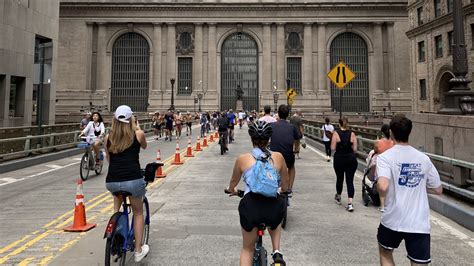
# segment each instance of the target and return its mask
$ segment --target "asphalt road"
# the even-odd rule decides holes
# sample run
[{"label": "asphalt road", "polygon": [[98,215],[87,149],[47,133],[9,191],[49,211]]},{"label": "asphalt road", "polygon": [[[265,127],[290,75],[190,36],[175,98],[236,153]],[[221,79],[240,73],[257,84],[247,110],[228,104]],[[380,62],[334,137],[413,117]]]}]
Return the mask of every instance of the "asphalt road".
[{"label": "asphalt road", "polygon": [[[241,237],[237,208],[239,198],[230,198],[222,192],[228,184],[234,160],[239,154],[250,151],[250,142],[245,128],[236,130],[236,142],[230,146],[230,152],[222,157],[219,153],[219,147],[214,143],[179,167],[166,165],[167,177],[152,184],[147,193],[152,211],[150,240],[151,252],[142,264],[147,265],[238,265]],[[78,156],[1,175],[0,179],[7,177],[27,179],[0,186],[1,214],[0,237],[0,264],[103,265],[104,249],[105,242],[102,238],[105,225],[112,212],[112,199],[105,189],[103,175],[89,179],[84,186],[88,220],[98,224],[97,228],[85,233],[64,233],[60,228],[71,223],[72,209],[74,202],[75,186],[74,182],[78,175]],[[294,189],[295,194],[291,202],[287,229],[283,232],[281,249],[289,265],[341,265],[345,264],[374,265],[378,264],[377,242],[375,237],[380,215],[375,207],[363,207],[360,195],[360,172],[356,180],[355,213],[349,213],[341,206],[336,205],[333,200],[335,178],[331,163],[327,163],[319,151],[309,147],[302,151],[302,159],[296,161],[297,177]],[[432,257],[434,265],[473,265],[474,247],[474,233],[432,211]],[[173,155],[176,142],[153,141],[148,149],[142,153],[142,163],[154,160],[156,149],[161,148],[163,160]],[[403,244],[395,253],[396,264],[408,265]],[[271,251],[269,236],[264,236],[264,245]],[[185,144],[180,146],[184,153]],[[66,166],[61,168],[52,165]],[[40,173],[56,169],[48,173]]]}]

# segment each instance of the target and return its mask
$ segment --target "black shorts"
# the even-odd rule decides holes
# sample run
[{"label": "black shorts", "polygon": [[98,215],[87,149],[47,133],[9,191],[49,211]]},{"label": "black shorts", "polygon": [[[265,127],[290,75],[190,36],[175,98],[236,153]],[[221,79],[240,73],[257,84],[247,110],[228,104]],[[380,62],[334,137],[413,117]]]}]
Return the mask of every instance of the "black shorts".
[{"label": "black shorts", "polygon": [[186,123],[187,127],[192,127],[192,123],[190,122],[188,122]]},{"label": "black shorts", "polygon": [[245,231],[250,232],[254,228],[258,226],[263,223],[274,231],[282,221],[284,214],[284,205],[285,201],[281,197],[271,198],[262,195],[250,192],[244,196],[240,202],[239,207],[240,224]]},{"label": "black shorts", "polygon": [[166,129],[171,131],[173,129],[173,125],[171,124],[166,124]]},{"label": "black shorts", "polygon": [[405,240],[405,245],[407,253],[407,257],[412,261],[419,264],[427,264],[431,262],[430,253],[430,234],[414,233],[410,233],[394,231],[380,224],[378,230],[377,238],[379,245],[383,248],[387,250],[392,250],[398,248],[402,240]]},{"label": "black shorts", "polygon": [[234,130],[234,125],[232,122],[229,126],[230,131],[231,130]]},{"label": "black shorts", "polygon": [[295,163],[295,156],[294,154],[288,155],[282,154],[286,163],[287,168],[290,169],[294,167]]}]

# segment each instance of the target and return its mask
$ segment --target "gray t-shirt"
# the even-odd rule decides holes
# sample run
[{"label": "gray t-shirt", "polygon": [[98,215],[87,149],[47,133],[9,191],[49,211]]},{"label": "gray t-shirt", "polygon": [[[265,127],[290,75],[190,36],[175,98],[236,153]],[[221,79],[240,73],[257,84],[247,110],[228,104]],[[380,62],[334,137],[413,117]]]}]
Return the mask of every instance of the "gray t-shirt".
[{"label": "gray t-shirt", "polygon": [[427,155],[408,145],[396,145],[379,155],[377,159],[377,173],[380,178],[384,177],[389,179],[389,186],[387,195],[385,201],[385,211],[382,215],[381,222],[384,226],[392,230],[401,232],[430,234],[430,216],[427,192],[427,188],[438,188],[441,184],[440,178],[438,172]]}]

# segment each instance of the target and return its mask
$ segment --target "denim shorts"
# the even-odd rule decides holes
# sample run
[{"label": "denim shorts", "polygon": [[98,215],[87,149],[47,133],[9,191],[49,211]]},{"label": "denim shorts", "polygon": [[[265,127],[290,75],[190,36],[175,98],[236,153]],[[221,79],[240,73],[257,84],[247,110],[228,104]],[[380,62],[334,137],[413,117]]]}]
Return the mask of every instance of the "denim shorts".
[{"label": "denim shorts", "polygon": [[112,193],[121,191],[125,191],[131,193],[133,197],[142,197],[145,195],[146,191],[146,183],[144,179],[143,178],[139,178],[134,180],[117,182],[107,182],[106,185],[107,190],[108,190]]}]

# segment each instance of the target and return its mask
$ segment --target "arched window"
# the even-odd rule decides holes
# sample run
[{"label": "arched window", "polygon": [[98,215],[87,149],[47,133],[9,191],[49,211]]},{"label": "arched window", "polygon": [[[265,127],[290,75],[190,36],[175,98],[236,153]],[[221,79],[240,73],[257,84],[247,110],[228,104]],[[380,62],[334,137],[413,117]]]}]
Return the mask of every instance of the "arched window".
[{"label": "arched window", "polygon": [[344,89],[340,90],[331,83],[331,105],[333,110],[340,111],[340,94],[341,92],[343,97],[342,104],[342,112],[366,112],[370,111],[369,100],[368,58],[368,50],[366,42],[357,34],[350,32],[346,32],[339,35],[332,41],[330,49],[330,68],[332,68],[342,61],[357,75],[355,77]]},{"label": "arched window", "polygon": [[144,37],[137,33],[131,32],[122,35],[116,39],[112,49],[112,74],[111,97],[111,110],[115,110],[119,106],[124,104],[130,106],[133,111],[143,112],[147,111],[149,90],[149,47],[148,43]]}]

